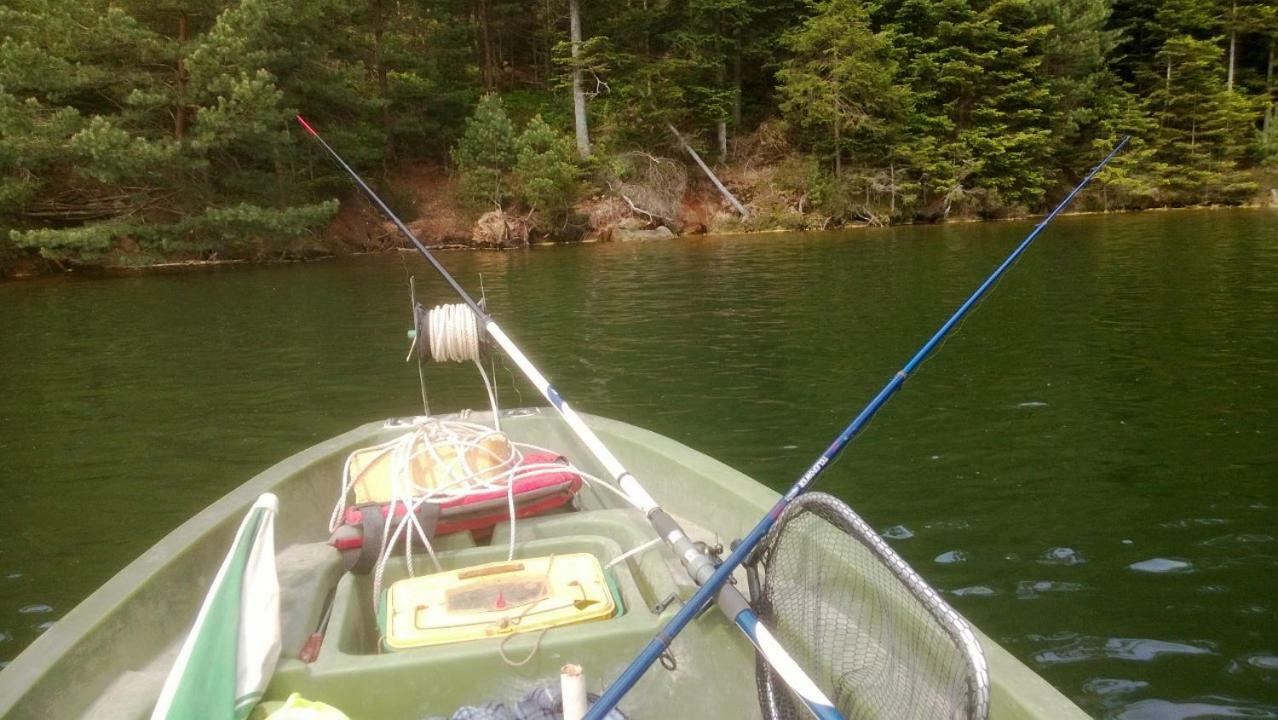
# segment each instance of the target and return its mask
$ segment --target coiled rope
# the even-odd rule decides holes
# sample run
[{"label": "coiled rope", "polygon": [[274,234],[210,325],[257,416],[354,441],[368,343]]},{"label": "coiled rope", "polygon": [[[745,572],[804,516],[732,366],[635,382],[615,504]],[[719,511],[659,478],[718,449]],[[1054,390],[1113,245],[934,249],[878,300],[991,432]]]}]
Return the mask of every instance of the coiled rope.
[{"label": "coiled rope", "polygon": [[480,357],[480,331],[475,314],[463,303],[439,305],[430,310],[428,314],[429,346],[432,357],[436,362],[460,362],[469,361],[478,362]]},{"label": "coiled rope", "polygon": [[499,412],[495,388],[481,361],[481,340],[483,333],[475,313],[463,303],[436,305],[427,314],[428,345],[432,359],[438,362],[473,362],[482,377],[492,410],[494,428],[500,432]]}]

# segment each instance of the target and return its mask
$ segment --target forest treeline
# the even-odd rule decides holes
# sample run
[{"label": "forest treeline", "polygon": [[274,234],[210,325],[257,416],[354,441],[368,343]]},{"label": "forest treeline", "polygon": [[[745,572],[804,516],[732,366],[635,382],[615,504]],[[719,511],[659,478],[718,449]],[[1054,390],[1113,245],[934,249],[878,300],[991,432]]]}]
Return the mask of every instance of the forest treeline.
[{"label": "forest treeline", "polygon": [[661,198],[699,178],[674,133],[685,136],[750,208],[748,219],[719,214],[723,225],[807,227],[856,222],[887,223],[1037,211],[1062,194],[1125,132],[1135,139],[1089,194],[1090,207],[1133,208],[1251,201],[1278,154],[1275,77],[1278,0],[345,0],[6,0],[0,7],[0,263],[18,256],[145,263],[163,257],[280,252],[328,224],[351,188],[292,124],[300,111],[401,207],[409,196],[392,181],[397,170],[418,163],[448,164],[468,213],[501,210],[546,235],[589,221],[582,201],[606,197],[650,224],[678,225],[678,198]]}]

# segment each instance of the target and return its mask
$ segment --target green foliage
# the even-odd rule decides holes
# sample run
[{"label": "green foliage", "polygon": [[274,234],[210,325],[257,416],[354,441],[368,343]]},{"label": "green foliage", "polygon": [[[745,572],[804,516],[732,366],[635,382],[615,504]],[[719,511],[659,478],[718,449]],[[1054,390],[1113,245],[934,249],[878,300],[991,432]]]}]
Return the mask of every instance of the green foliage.
[{"label": "green foliage", "polygon": [[[727,137],[727,161],[749,174],[768,164],[781,188],[751,189],[761,217],[783,225],[852,221],[886,222],[1041,210],[1053,203],[1122,132],[1136,137],[1085,200],[1104,208],[1248,201],[1256,166],[1278,161],[1278,87],[1271,64],[1278,35],[1278,7],[1270,0],[658,0],[642,3],[581,3],[584,38],[576,60],[569,55],[566,0],[393,2],[385,0],[4,0],[0,16],[0,254],[42,252],[51,257],[155,257],[168,252],[245,252],[314,230],[349,183],[291,123],[294,113],[304,113],[361,173],[387,173],[400,163],[454,161],[468,203],[530,211],[543,229],[556,227],[582,192],[583,177],[614,177],[609,158],[638,151],[671,158],[684,156],[666,124],[674,124],[711,163],[722,131]],[[570,73],[583,74],[594,155],[583,164],[563,135],[571,129]],[[758,148],[737,140],[788,119],[782,150]]]},{"label": "green foliage", "polygon": [[205,152],[225,152],[238,151],[261,156],[264,152],[268,157],[289,141],[283,123],[287,116],[283,108],[283,94],[268,71],[260,68],[252,75],[241,73],[238,78],[228,79],[223,93],[216,96],[209,105],[201,109],[191,141],[194,147]]},{"label": "green foliage", "polygon": [[538,212],[539,225],[544,228],[562,219],[581,193],[580,177],[581,173],[576,163],[577,154],[572,140],[565,134],[557,132],[538,116],[532,118],[519,138],[517,157],[513,171],[514,186],[520,198],[529,208]]},{"label": "green foliage", "polygon": [[335,212],[336,202],[315,197],[302,148],[287,132],[294,107],[323,101],[338,108],[361,108],[362,61],[350,61],[349,39],[333,29],[352,18],[349,2],[316,2],[294,8],[271,0],[244,0],[234,3],[132,3],[101,0],[18,0],[0,10],[0,221],[14,245],[54,258],[100,259],[122,242],[144,254],[162,251],[209,252],[229,248],[269,247],[279,239],[312,232]]},{"label": "green foliage", "polygon": [[489,94],[481,99],[471,117],[467,119],[462,136],[452,152],[452,159],[460,174],[462,191],[467,200],[476,206],[493,205],[500,207],[510,196],[509,173],[513,168],[518,154],[518,145],[513,123],[505,111],[501,97]]},{"label": "green foliage", "polygon": [[153,141],[129,132],[101,115],[91,119],[85,127],[70,138],[69,149],[77,161],[77,172],[107,185],[120,185],[130,183],[160,182],[178,154],[178,145],[169,138],[161,138]]},{"label": "green foliage", "polygon": [[581,193],[581,173],[574,144],[567,135],[554,129],[537,114],[527,122],[524,131],[517,136],[500,97],[489,95],[480,100],[451,156],[461,177],[461,188],[466,198],[479,209],[491,204],[501,207],[517,205],[533,212],[539,229],[546,230],[561,222]]},{"label": "green foliage", "polygon": [[814,14],[782,39],[782,43],[794,56],[783,63],[777,75],[782,109],[796,126],[811,131],[806,142],[831,158],[837,176],[841,175],[843,157],[872,153],[871,162],[878,161],[883,141],[894,125],[899,126],[906,102],[905,91],[894,83],[896,69],[888,54],[885,40],[870,30],[868,16],[859,0],[820,0],[813,6]]},{"label": "green foliage", "polygon": [[1166,40],[1155,58],[1166,70],[1161,82],[1155,82],[1146,102],[1147,111],[1159,121],[1157,159],[1167,170],[1164,180],[1169,201],[1178,204],[1210,202],[1213,198],[1230,202],[1243,200],[1257,189],[1246,183],[1241,174],[1241,165],[1253,140],[1255,109],[1249,98],[1225,88],[1223,82],[1222,50],[1212,40],[1200,40],[1188,35],[1173,35]]},{"label": "green foliage", "polygon": [[115,247],[120,240],[129,239],[144,248],[177,251],[199,251],[239,245],[250,245],[268,248],[312,232],[327,223],[338,210],[337,201],[329,200],[318,203],[281,209],[242,203],[233,206],[208,208],[206,212],[185,217],[175,223],[153,224],[116,221],[88,224],[69,229],[58,230],[45,228],[11,233],[10,239],[18,247],[38,250],[45,257],[56,258],[72,256],[88,259],[99,257]]}]

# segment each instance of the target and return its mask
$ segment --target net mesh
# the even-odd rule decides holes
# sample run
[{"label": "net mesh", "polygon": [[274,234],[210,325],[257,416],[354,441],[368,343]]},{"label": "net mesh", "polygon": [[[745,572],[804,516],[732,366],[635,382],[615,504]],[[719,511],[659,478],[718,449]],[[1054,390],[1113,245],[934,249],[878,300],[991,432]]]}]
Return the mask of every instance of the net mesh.
[{"label": "net mesh", "polygon": [[[851,509],[836,498],[819,492],[797,497],[771,531],[756,556],[763,574],[761,596],[755,604],[759,615],[795,660],[827,694],[846,718],[985,718],[988,704],[988,675],[981,650],[969,626]],[[775,674],[761,660],[758,669],[758,690],[764,717],[776,720],[807,717],[807,712]]]}]

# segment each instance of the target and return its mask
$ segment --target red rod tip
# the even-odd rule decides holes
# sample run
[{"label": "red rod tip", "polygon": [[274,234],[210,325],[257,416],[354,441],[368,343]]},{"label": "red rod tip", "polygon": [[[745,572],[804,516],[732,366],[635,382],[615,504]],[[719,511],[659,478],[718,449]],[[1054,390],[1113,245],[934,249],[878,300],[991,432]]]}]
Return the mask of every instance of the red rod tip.
[{"label": "red rod tip", "polygon": [[296,117],[297,121],[301,124],[303,128],[309,132],[313,136],[318,136],[317,132],[316,132],[299,113]]}]

